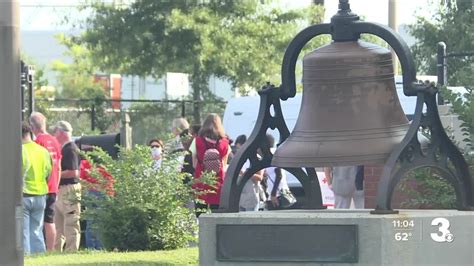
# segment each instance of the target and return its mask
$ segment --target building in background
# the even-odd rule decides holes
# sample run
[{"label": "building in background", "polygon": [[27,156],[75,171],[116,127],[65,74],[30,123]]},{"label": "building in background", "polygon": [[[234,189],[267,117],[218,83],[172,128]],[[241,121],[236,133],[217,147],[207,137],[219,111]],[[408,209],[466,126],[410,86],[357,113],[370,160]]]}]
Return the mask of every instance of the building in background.
[{"label": "building in background", "polygon": [[[107,96],[114,100],[120,100],[122,97],[122,88],[121,90],[122,83],[122,79],[120,74],[96,74],[94,77],[94,81],[97,83],[101,84],[102,87],[106,93]],[[112,108],[117,110],[121,108],[120,102],[112,102]]]},{"label": "building in background", "polygon": [[[122,76],[122,99],[136,99],[159,100],[180,100],[186,98],[190,98],[192,93],[192,85],[189,79],[189,75],[185,73],[180,73],[168,72],[160,79],[156,79],[152,77]],[[232,87],[230,82],[215,77],[211,77],[209,81],[209,88],[212,93],[226,101],[233,97],[237,96]],[[122,105],[122,108],[129,108],[132,104],[125,101]]]}]

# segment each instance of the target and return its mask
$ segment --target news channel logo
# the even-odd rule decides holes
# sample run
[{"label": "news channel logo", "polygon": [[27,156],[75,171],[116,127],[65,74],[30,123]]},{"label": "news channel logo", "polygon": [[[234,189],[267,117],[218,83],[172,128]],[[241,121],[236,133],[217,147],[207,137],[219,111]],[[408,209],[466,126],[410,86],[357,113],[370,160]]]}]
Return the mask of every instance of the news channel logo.
[{"label": "news channel logo", "polygon": [[[413,239],[419,239],[423,238],[423,230],[418,234],[416,229],[420,226],[415,220],[409,219],[396,219],[392,221],[392,225],[395,232],[393,236],[395,241],[410,241]],[[450,231],[451,225],[449,220],[443,217],[439,217],[432,220],[430,230],[428,230],[429,235],[432,241],[439,243],[452,243],[455,238],[454,234]],[[418,235],[420,238],[415,237]]]},{"label": "news channel logo", "polygon": [[454,234],[452,234],[450,230],[450,225],[451,227],[449,220],[445,218],[440,217],[432,220],[431,225],[433,226],[437,226],[437,232],[433,233],[430,234],[432,240],[439,243],[450,243],[454,241]]}]

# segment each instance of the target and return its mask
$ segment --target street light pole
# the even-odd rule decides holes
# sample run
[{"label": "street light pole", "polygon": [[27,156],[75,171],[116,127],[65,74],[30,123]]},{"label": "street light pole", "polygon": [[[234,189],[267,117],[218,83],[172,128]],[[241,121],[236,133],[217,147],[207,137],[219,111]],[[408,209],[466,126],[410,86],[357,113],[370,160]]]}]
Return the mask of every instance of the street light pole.
[{"label": "street light pole", "polygon": [[[439,42],[437,45],[437,79],[438,77],[437,84],[441,87],[447,85],[447,67],[446,48],[446,44],[443,42]],[[444,100],[442,96],[442,92],[438,93],[438,105],[442,105],[444,104]]]},{"label": "street light pole", "polygon": [[22,225],[23,219],[22,202],[21,153],[21,103],[19,33],[19,0],[0,0],[0,30],[1,34],[0,43],[0,127],[0,149],[2,152],[0,159],[0,265],[23,265],[23,255],[22,240],[23,234]]}]

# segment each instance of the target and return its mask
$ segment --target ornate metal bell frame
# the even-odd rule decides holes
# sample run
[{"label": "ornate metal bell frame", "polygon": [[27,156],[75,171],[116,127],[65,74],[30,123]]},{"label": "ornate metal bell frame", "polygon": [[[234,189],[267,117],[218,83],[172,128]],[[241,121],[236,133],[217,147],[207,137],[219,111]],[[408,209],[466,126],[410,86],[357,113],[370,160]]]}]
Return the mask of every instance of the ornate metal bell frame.
[{"label": "ornate metal bell frame", "polygon": [[[416,108],[412,122],[404,138],[393,150],[385,163],[382,176],[379,182],[376,199],[376,209],[370,213],[377,214],[387,214],[398,213],[391,208],[391,200],[395,187],[403,176],[413,170],[424,167],[430,167],[436,170],[453,185],[457,198],[457,210],[474,210],[474,183],[470,175],[466,161],[460,152],[446,134],[439,117],[436,100],[438,89],[434,84],[423,83],[417,81],[415,67],[411,53],[407,45],[400,36],[389,28],[383,25],[361,21],[357,15],[351,12],[348,0],[339,0],[339,12],[331,18],[331,23],[313,25],[300,32],[289,45],[285,53],[282,66],[282,83],[279,88],[267,83],[260,92],[260,107],[256,124],[248,140],[238,152],[228,168],[220,200],[220,212],[238,212],[240,195],[245,184],[254,173],[271,165],[273,155],[263,140],[268,129],[278,129],[280,136],[280,143],[286,140],[290,134],[283,116],[280,102],[296,95],[295,68],[298,56],[305,44],[315,37],[324,34],[330,34],[335,42],[342,41],[357,41],[361,34],[373,34],[385,40],[397,54],[403,71],[403,90],[405,95],[417,97]],[[283,168],[297,177],[304,189],[306,198],[305,209],[326,209],[322,204],[321,192],[315,168]],[[429,129],[431,133],[430,146],[426,149],[422,149],[417,133],[420,127]],[[250,160],[251,167],[239,178],[240,171],[247,160]],[[258,148],[264,153],[261,159],[256,156]],[[426,113],[422,112],[426,105]]]}]

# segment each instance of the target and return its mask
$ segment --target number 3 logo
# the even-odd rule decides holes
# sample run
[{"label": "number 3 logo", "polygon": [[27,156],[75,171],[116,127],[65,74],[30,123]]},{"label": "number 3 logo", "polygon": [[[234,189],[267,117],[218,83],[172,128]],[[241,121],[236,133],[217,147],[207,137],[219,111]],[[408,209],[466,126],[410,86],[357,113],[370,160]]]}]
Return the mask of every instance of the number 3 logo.
[{"label": "number 3 logo", "polygon": [[445,242],[451,242],[454,240],[454,236],[451,233],[449,229],[450,227],[450,222],[445,218],[436,218],[432,220],[431,225],[434,226],[438,226],[438,232],[436,233],[431,233],[431,237],[433,241],[442,243]]}]

